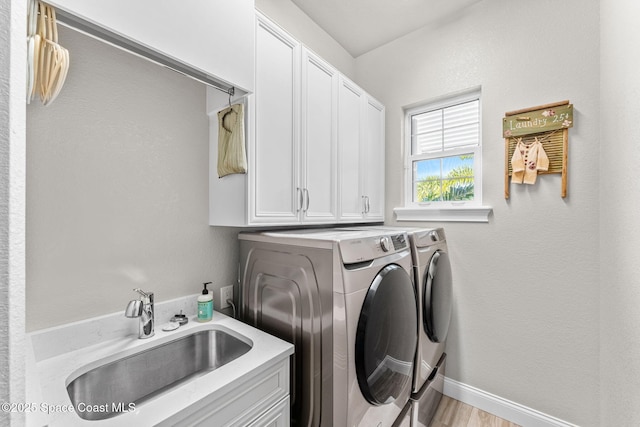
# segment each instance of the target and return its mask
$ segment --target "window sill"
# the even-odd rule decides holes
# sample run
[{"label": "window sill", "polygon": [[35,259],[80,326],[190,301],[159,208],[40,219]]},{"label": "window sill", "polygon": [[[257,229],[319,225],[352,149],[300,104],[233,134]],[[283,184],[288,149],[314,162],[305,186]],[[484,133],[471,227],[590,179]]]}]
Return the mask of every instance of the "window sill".
[{"label": "window sill", "polygon": [[489,222],[489,216],[492,212],[492,208],[487,206],[462,206],[458,207],[444,207],[440,208],[428,207],[403,207],[394,209],[397,221],[425,221],[448,222],[480,222],[485,223]]}]

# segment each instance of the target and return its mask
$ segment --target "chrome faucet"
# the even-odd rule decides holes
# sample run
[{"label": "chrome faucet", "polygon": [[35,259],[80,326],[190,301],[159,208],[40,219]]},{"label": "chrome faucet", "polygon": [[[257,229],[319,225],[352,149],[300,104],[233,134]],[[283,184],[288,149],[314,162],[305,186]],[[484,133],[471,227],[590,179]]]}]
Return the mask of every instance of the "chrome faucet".
[{"label": "chrome faucet", "polygon": [[139,327],[139,338],[142,339],[152,337],[154,334],[154,294],[151,292],[145,292],[138,288],[133,290],[140,294],[140,299],[130,301],[127,306],[125,312],[125,316],[129,318],[140,318]]}]

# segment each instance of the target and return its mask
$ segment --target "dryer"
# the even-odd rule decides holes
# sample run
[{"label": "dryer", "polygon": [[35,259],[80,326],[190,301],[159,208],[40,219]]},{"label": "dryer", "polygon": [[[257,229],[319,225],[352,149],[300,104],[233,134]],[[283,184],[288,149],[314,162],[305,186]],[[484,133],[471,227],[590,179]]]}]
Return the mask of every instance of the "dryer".
[{"label": "dryer", "polygon": [[445,348],[450,322],[453,303],[452,274],[444,228],[434,229],[412,229],[406,230],[409,236],[414,265],[415,282],[420,322],[413,382],[413,390],[410,410],[412,427],[427,427],[432,419],[442,396],[446,358]]},{"label": "dryer", "polygon": [[292,426],[391,426],[410,399],[418,332],[418,314],[412,276],[413,263],[406,233],[396,231],[315,229],[239,234],[241,258],[241,313],[243,321],[294,344],[295,350],[291,367],[292,397]]}]

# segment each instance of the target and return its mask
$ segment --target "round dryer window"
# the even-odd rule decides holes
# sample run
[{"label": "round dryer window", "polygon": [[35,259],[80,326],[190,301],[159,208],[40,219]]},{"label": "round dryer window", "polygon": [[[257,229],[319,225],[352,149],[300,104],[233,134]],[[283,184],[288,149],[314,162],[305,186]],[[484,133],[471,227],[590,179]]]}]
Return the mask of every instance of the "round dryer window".
[{"label": "round dryer window", "polygon": [[452,308],[452,279],[451,268],[448,254],[441,250],[437,250],[432,257],[426,274],[423,292],[423,324],[426,334],[432,342],[444,342],[448,332]]},{"label": "round dryer window", "polygon": [[390,264],[381,270],[376,276],[367,293],[359,319],[356,334],[355,361],[358,383],[365,398],[375,406],[394,402],[410,383],[413,369],[413,363],[417,342],[417,313],[415,292],[409,274],[398,265]]}]

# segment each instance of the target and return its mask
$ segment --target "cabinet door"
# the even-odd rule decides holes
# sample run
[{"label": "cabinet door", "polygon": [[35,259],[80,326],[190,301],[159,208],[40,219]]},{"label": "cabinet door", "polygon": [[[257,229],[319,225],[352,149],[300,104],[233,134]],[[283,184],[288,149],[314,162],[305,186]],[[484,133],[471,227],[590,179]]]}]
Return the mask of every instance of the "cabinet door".
[{"label": "cabinet door", "polygon": [[60,16],[64,20],[83,20],[90,28],[98,27],[145,48],[160,53],[249,92],[253,90],[254,64],[254,0],[186,0],[177,2],[173,0],[52,0],[47,2],[57,8]]},{"label": "cabinet door", "polygon": [[302,195],[298,180],[298,144],[299,84],[300,45],[272,24],[258,16],[256,32],[256,68],[255,93],[252,97],[253,105],[253,123],[249,154],[254,159],[250,187],[250,201],[251,223],[294,223],[298,221]]},{"label": "cabinet door", "polygon": [[336,123],[337,113],[337,94],[338,72],[305,48],[303,52],[302,73],[301,160],[302,174],[302,187],[304,192],[303,221],[308,222],[330,222],[336,219],[336,207],[337,203],[336,190],[337,173],[336,169],[337,129]]},{"label": "cabinet door", "polygon": [[365,199],[365,218],[368,220],[384,220],[385,171],[385,128],[384,124],[385,116],[384,106],[372,98],[367,96],[365,107],[365,124],[363,129],[364,137],[362,145],[363,173],[364,178],[363,187]]},{"label": "cabinet door", "polygon": [[288,397],[272,407],[256,420],[247,427],[289,427],[291,417],[289,399]]},{"label": "cabinet door", "polygon": [[364,93],[361,89],[346,79],[341,78],[339,88],[338,127],[339,198],[340,220],[347,221],[356,221],[362,219],[364,212],[364,201],[361,189],[361,152],[360,145],[361,141],[362,105]]}]

